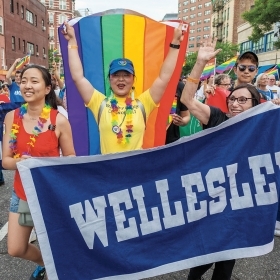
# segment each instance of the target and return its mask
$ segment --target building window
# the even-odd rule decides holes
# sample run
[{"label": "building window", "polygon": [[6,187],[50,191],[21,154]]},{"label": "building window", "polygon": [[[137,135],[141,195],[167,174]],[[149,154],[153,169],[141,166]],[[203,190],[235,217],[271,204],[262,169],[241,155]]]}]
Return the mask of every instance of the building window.
[{"label": "building window", "polygon": [[204,19],[204,23],[209,23],[210,22],[210,18],[206,18],[208,19]]},{"label": "building window", "polygon": [[34,44],[29,42],[27,42],[27,52],[28,52],[32,55],[34,55]]},{"label": "building window", "polygon": [[50,13],[49,16],[49,23],[52,24],[54,23],[54,17],[53,13]]},{"label": "building window", "polygon": [[183,19],[183,20],[187,20],[188,18],[188,16],[184,16]]},{"label": "building window", "polygon": [[202,9],[202,5],[200,5],[202,4],[198,5],[198,9]]},{"label": "building window", "polygon": [[208,15],[211,14],[211,10],[208,10],[204,12],[204,15]]},{"label": "building window", "polygon": [[193,11],[197,8],[194,6],[195,7],[191,7],[190,10]]},{"label": "building window", "polygon": [[202,30],[206,31],[210,30],[210,27],[208,26],[206,26],[202,28],[204,29]]},{"label": "building window", "polygon": [[203,37],[203,39],[208,38],[210,36],[208,34],[204,34]]},{"label": "building window", "polygon": [[12,36],[12,49],[14,52],[16,47],[15,44],[15,38],[16,37]]},{"label": "building window", "polygon": [[184,13],[188,12],[188,9],[187,8],[183,10]]},{"label": "building window", "polygon": [[183,4],[184,6],[188,5],[189,1],[184,1]]},{"label": "building window", "polygon": [[191,37],[190,36],[189,41],[194,41],[195,39],[195,37]]},{"label": "building window", "polygon": [[190,29],[190,33],[193,34],[195,31],[195,29]]},{"label": "building window", "polygon": [[17,10],[17,14],[19,15],[19,3],[17,2],[16,6]]},{"label": "building window", "polygon": [[33,13],[26,9],[26,21],[32,24],[34,24],[34,22]]},{"label": "building window", "polygon": [[190,26],[194,26],[195,24],[195,22],[190,22]]},{"label": "building window", "polygon": [[53,8],[54,7],[54,3],[53,0],[49,0],[49,8]]},{"label": "building window", "polygon": [[199,17],[203,16],[202,15],[202,13],[200,12],[196,15]]},{"label": "building window", "polygon": [[14,13],[14,0],[10,0],[10,12],[13,13]]},{"label": "building window", "polygon": [[200,41],[201,40],[201,36],[197,36],[197,41]]},{"label": "building window", "polygon": [[203,21],[199,20],[198,19],[197,24],[201,24],[202,22]]},{"label": "building window", "polygon": [[227,20],[229,20],[229,9],[228,7],[227,14]]},{"label": "building window", "polygon": [[201,28],[197,28],[197,32],[201,32],[202,29]]},{"label": "building window", "polygon": [[27,52],[26,51],[26,47],[25,40],[23,40],[23,45],[22,43],[23,49],[23,53]]},{"label": "building window", "polygon": [[21,18],[24,19],[24,6],[22,4],[21,9]]},{"label": "building window", "polygon": [[243,42],[241,45],[241,47],[240,52],[243,53],[247,51],[251,51],[251,42],[249,41],[245,41],[247,42]]},{"label": "building window", "polygon": [[197,1],[195,0],[190,0],[190,3],[195,3]]},{"label": "building window", "polygon": [[3,20],[2,16],[1,18],[0,16],[0,34],[4,34]]},{"label": "building window", "polygon": [[18,48],[20,51],[21,47],[21,42],[19,37],[18,39]]},{"label": "building window", "polygon": [[47,54],[46,53],[44,46],[43,49],[43,55]]},{"label": "building window", "polygon": [[41,24],[42,22],[42,26],[44,26],[44,19],[42,19]]},{"label": "building window", "polygon": [[65,14],[61,14],[60,16],[59,14],[59,24],[65,23],[63,22],[68,20],[66,15]]},{"label": "building window", "polygon": [[40,2],[44,5],[45,5],[45,0],[41,0]]},{"label": "building window", "polygon": [[1,65],[4,66],[5,64],[5,49],[3,48],[1,48]]},{"label": "building window", "polygon": [[59,3],[59,9],[62,10],[66,10],[66,0],[60,0]]},{"label": "building window", "polygon": [[37,15],[35,15],[34,20],[34,25],[37,26]]},{"label": "building window", "polygon": [[267,38],[266,39],[266,51],[272,51],[274,49],[273,44],[273,32],[266,35]]},{"label": "building window", "polygon": [[189,18],[195,18],[195,14],[193,14],[189,16],[191,17]]},{"label": "building window", "polygon": [[211,2],[207,2],[203,5],[206,7],[207,7],[211,6]]},{"label": "building window", "polygon": [[189,44],[189,48],[194,48],[194,44]]}]

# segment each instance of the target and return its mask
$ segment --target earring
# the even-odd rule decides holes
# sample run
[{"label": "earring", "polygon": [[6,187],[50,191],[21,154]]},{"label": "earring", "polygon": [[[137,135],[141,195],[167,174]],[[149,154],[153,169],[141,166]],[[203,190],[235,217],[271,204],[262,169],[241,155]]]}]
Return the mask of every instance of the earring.
[{"label": "earring", "polygon": [[136,100],[134,98],[134,91],[135,87],[134,86],[132,87],[131,98],[132,100]]}]

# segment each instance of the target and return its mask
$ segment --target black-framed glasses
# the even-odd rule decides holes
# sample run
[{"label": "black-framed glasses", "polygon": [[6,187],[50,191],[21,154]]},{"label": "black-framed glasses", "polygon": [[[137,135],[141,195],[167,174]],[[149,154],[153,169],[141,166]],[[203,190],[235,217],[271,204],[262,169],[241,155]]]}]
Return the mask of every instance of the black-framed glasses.
[{"label": "black-framed glasses", "polygon": [[227,98],[228,103],[229,103],[233,104],[235,101],[236,99],[239,104],[244,104],[246,103],[248,99],[256,99],[254,98],[249,98],[242,96],[235,98],[237,97],[231,96]]},{"label": "black-framed glasses", "polygon": [[248,65],[238,64],[237,66],[239,70],[240,71],[242,72],[246,70],[247,68],[249,72],[253,72],[256,71],[257,67],[253,65]]},{"label": "black-framed glasses", "polygon": [[227,86],[228,87],[232,85],[230,84],[218,84],[220,85]]}]

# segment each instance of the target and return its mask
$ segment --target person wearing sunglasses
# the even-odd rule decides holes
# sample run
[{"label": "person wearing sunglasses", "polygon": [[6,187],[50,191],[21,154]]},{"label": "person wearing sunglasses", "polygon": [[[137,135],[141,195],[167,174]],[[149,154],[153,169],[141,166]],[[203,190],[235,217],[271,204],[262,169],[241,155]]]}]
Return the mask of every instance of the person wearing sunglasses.
[{"label": "person wearing sunglasses", "polygon": [[233,69],[237,77],[236,86],[242,83],[252,83],[253,80],[257,74],[258,70],[259,61],[257,56],[254,52],[248,51],[243,53],[237,58],[236,63]]},{"label": "person wearing sunglasses", "polygon": [[[239,83],[228,96],[225,101],[228,109],[228,113],[223,112],[221,109],[204,104],[195,99],[196,88],[204,68],[210,59],[214,58],[220,51],[220,49],[215,51],[216,41],[218,41],[210,36],[206,41],[202,43],[199,49],[196,62],[190,74],[187,79],[181,98],[181,102],[186,105],[190,113],[196,117],[203,125],[204,129],[217,126],[230,118],[235,116],[259,104],[260,104],[260,95],[256,88],[252,85],[250,83],[257,71],[258,62],[254,55],[249,54],[244,58],[237,60],[236,71],[239,77]],[[212,280],[230,280],[234,266],[236,260],[226,260],[222,261],[216,262],[212,277]],[[209,264],[198,266],[190,269],[188,280],[196,280],[201,279],[202,275],[214,264],[209,262]]]},{"label": "person wearing sunglasses", "polygon": [[280,98],[280,89],[276,84],[276,79],[274,75],[268,75],[268,85],[265,87],[269,90],[271,90],[274,96],[274,99],[279,98]]}]

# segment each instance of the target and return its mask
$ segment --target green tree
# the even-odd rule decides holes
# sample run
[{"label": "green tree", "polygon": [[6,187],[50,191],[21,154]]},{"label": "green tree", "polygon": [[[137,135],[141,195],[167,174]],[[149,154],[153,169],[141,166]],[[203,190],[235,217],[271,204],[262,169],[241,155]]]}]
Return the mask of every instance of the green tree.
[{"label": "green tree", "polygon": [[[250,10],[243,13],[242,17],[251,24],[253,30],[251,36],[248,38],[254,42],[258,42],[260,38],[262,38],[266,32],[272,31],[273,27],[276,22],[280,22],[280,0],[255,0],[255,4]],[[274,43],[274,44],[278,50],[280,47],[280,39]]]},{"label": "green tree", "polygon": [[[216,47],[216,49],[221,49],[220,53],[217,54],[216,59],[216,64],[217,66],[223,63],[236,55],[237,51],[239,51],[239,47],[238,45],[227,42],[217,42]],[[191,70],[193,67],[196,61],[197,57],[197,52],[187,55],[185,64],[183,67],[182,71],[182,75],[186,75],[191,72]]]},{"label": "green tree", "polygon": [[57,63],[61,60],[60,59],[58,56],[54,56],[53,54],[53,51],[54,50],[50,49],[48,51],[48,57],[49,69],[53,68],[52,67],[53,60],[54,61]]}]

